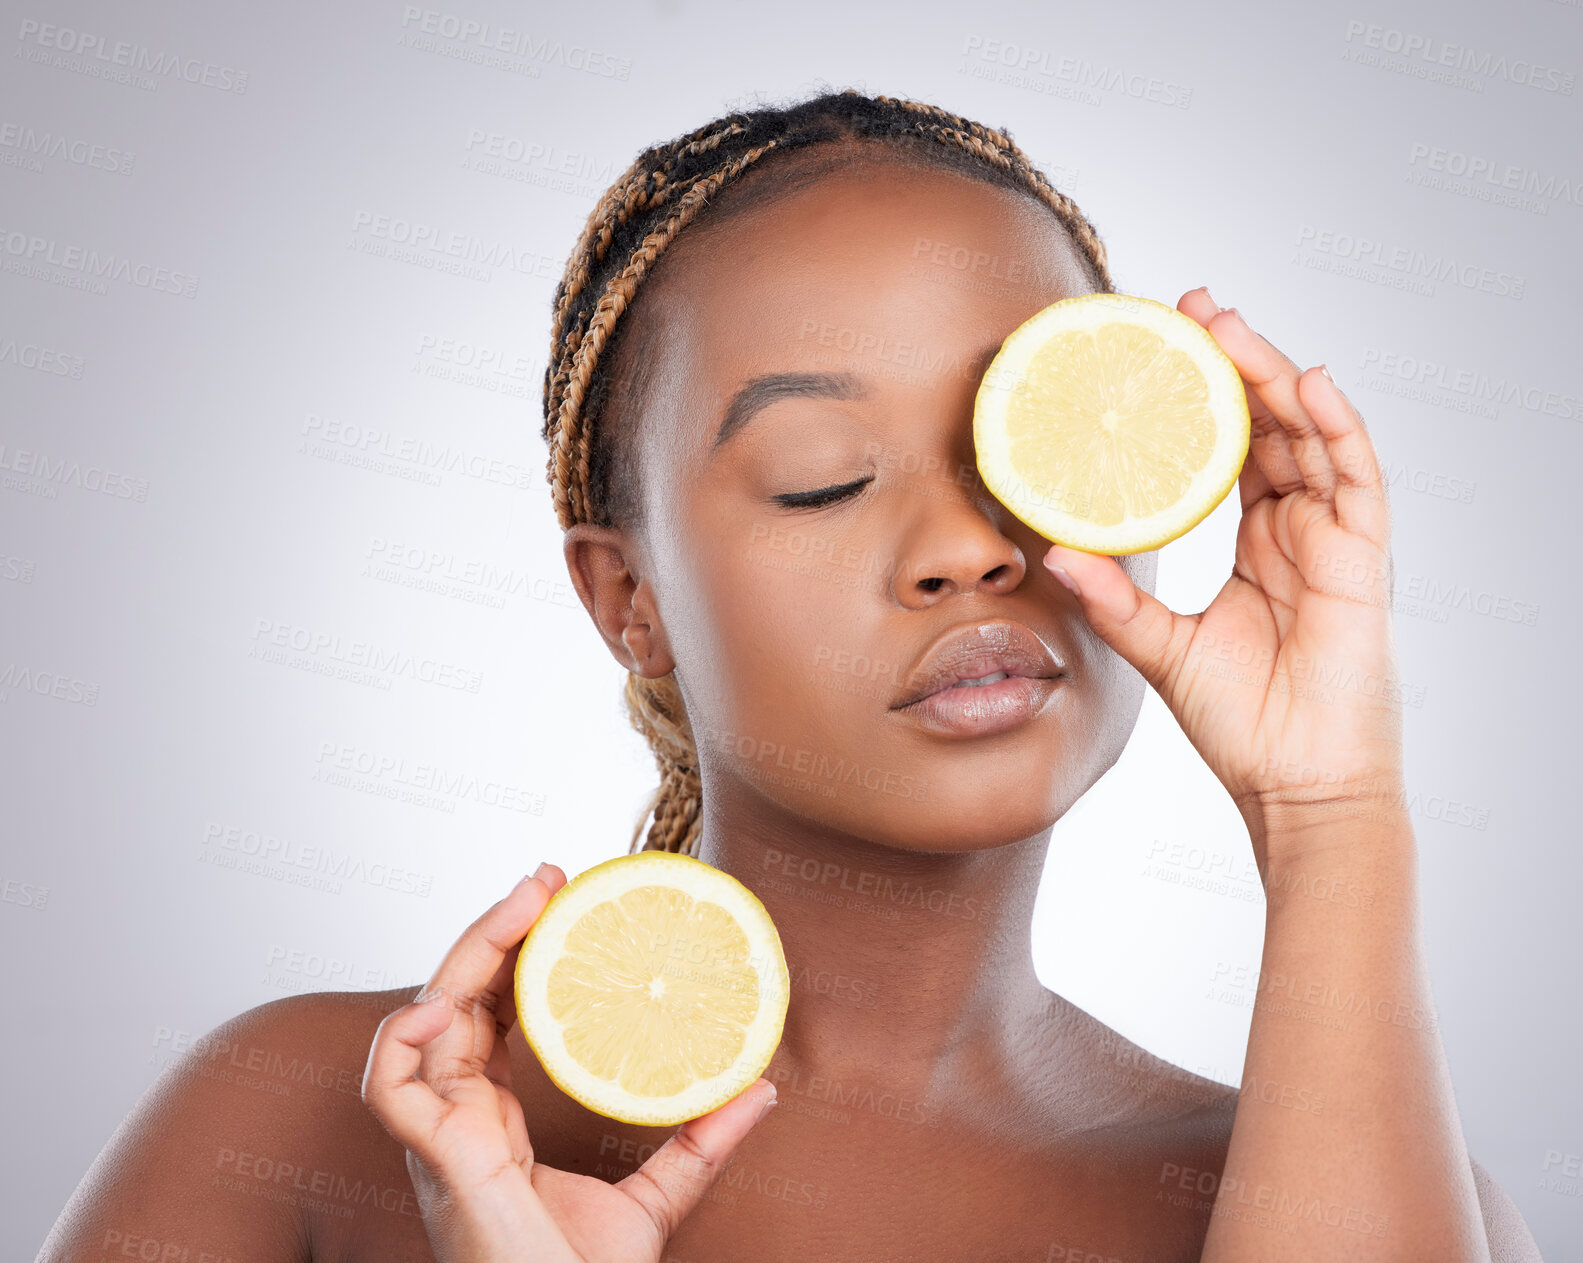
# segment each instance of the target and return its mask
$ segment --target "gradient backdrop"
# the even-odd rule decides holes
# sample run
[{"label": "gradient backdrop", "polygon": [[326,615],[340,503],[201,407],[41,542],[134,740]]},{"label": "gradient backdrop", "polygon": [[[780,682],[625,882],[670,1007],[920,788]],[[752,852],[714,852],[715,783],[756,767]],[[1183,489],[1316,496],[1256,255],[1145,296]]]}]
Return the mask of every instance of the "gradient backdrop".
[{"label": "gradient backdrop", "polygon": [[[0,5],[0,942],[7,975],[0,1256],[30,1258],[78,1180],[138,1096],[192,1039],[239,1010],[298,991],[418,983],[467,921],[544,857],[574,873],[624,850],[654,768],[619,707],[622,679],[568,584],[537,437],[551,293],[592,203],[640,149],[736,106],[833,85],[925,98],[1007,130],[1092,217],[1109,245],[1118,288],[1169,302],[1202,283],[1304,365],[1325,360],[1367,418],[1390,477],[1409,763],[1435,992],[1470,1149],[1512,1193],[1550,1260],[1583,1259],[1578,989],[1576,473],[1583,446],[1578,347],[1583,229],[1583,3],[1325,6],[981,3],[868,6],[807,0],[773,15],[717,1],[527,6],[478,0],[310,5],[5,3]],[[1038,967],[1047,983],[1163,1057],[1228,1083],[1239,1079],[1261,942],[1262,900],[1239,817],[1151,692],[1126,756],[1056,829],[1038,917]],[[1159,595],[1177,609],[1201,609],[1229,570],[1236,497],[1161,556]],[[404,455],[421,443],[463,456],[447,473]]]}]

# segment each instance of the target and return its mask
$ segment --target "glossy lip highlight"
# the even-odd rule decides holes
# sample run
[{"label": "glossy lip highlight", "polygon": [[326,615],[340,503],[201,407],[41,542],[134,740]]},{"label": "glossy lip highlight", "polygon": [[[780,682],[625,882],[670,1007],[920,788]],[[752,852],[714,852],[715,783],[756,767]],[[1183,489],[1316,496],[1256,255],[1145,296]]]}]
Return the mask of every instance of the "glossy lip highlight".
[{"label": "glossy lip highlight", "polygon": [[[942,635],[925,652],[889,709],[900,710],[911,706],[934,694],[951,688],[961,681],[1003,671],[1009,676],[1046,681],[1064,675],[1064,665],[1049,647],[1025,625],[1006,619],[990,619],[959,626]],[[992,689],[998,685],[981,686]]]}]

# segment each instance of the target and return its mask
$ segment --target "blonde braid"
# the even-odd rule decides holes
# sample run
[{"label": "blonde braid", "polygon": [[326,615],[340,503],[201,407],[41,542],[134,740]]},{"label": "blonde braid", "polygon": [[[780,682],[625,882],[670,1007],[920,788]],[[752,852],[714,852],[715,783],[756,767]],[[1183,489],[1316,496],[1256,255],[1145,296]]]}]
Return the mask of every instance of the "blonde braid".
[{"label": "blonde braid", "polygon": [[[649,848],[694,855],[700,826],[701,790],[695,742],[673,671],[653,679],[629,672],[624,694],[632,724],[645,738],[654,752],[662,780],[635,826],[628,852]],[[653,819],[646,846],[638,846],[644,821],[652,811]]]},{"label": "blonde braid", "polygon": [[[1034,195],[1055,213],[1090,269],[1096,289],[1112,291],[1106,248],[1092,225],[1073,201],[1050,184],[1009,135],[926,103],[845,89],[781,107],[730,113],[669,142],[647,148],[601,198],[586,221],[552,301],[551,352],[544,376],[544,435],[549,449],[546,470],[558,522],[564,531],[577,522],[611,523],[613,496],[631,491],[594,482],[610,465],[608,441],[589,402],[609,379],[605,353],[641,282],[663,251],[714,197],[772,150],[875,139],[887,141],[909,155]],[[630,721],[653,750],[661,780],[632,834],[629,851],[644,849],[696,854],[701,826],[702,790],[694,735],[674,671],[653,679],[629,672],[623,695]],[[907,144],[914,139],[937,142],[940,148]]]}]

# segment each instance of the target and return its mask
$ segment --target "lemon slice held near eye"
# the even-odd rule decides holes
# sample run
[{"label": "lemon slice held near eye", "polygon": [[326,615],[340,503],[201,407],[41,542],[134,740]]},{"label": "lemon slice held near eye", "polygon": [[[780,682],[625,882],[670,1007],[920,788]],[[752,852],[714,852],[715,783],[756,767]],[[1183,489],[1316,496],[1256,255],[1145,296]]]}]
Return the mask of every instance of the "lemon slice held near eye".
[{"label": "lemon slice held near eye", "polygon": [[737,1095],[762,1075],[780,1041],[789,999],[789,974],[778,932],[762,902],[735,878],[692,856],[660,851],[644,851],[603,862],[578,875],[554,894],[523,940],[515,971],[515,997],[525,1038],[556,1086],[592,1111],[620,1121],[655,1126],[676,1124],[709,1112]]},{"label": "lemon slice held near eye", "polygon": [[1155,549],[1189,531],[1211,513],[1236,483],[1249,448],[1250,420],[1242,377],[1211,334],[1194,319],[1161,302],[1129,295],[1096,292],[1058,301],[1028,319],[1007,337],[982,379],[975,398],[974,435],[978,467],[987,487],[1016,517],[1053,542],[1088,552],[1121,555]]}]

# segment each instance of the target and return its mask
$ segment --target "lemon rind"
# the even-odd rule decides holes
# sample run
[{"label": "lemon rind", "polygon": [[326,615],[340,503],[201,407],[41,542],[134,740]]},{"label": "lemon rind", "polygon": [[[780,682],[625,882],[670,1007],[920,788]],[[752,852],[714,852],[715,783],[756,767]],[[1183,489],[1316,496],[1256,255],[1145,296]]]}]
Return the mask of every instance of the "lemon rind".
[{"label": "lemon rind", "polygon": [[[1181,536],[1209,515],[1235,486],[1248,452],[1252,426],[1242,376],[1211,334],[1194,319],[1163,303],[1134,295],[1094,293],[1057,301],[1029,318],[1006,338],[981,381],[975,397],[973,429],[978,468],[989,490],[1020,520],[1049,540],[1083,551],[1119,555],[1153,550]],[[1120,315],[1147,325],[1171,345],[1196,344],[1195,362],[1205,372],[1211,410],[1217,418],[1234,418],[1238,423],[1218,426],[1214,452],[1180,499],[1160,512],[1143,517],[1130,517],[1114,527],[1099,527],[1042,499],[1025,483],[1002,476],[1014,469],[1003,420],[1011,384],[1020,380],[1032,358],[1056,331],[1093,328]]]},{"label": "lemon rind", "polygon": [[[789,974],[778,932],[763,903],[735,878],[692,856],[653,851],[615,857],[583,871],[554,896],[526,935],[513,977],[518,1016],[525,1037],[547,1075],[559,1089],[592,1111],[618,1121],[651,1126],[673,1125],[720,1107],[755,1081],[768,1065],[780,1041],[790,994]],[[757,925],[773,950],[750,961],[758,978],[760,1003],[737,1059],[725,1070],[666,1098],[641,1098],[587,1071],[567,1052],[559,1025],[548,1017],[547,988],[549,975],[572,926],[590,907],[644,885],[669,885],[726,907],[747,927]]]}]

